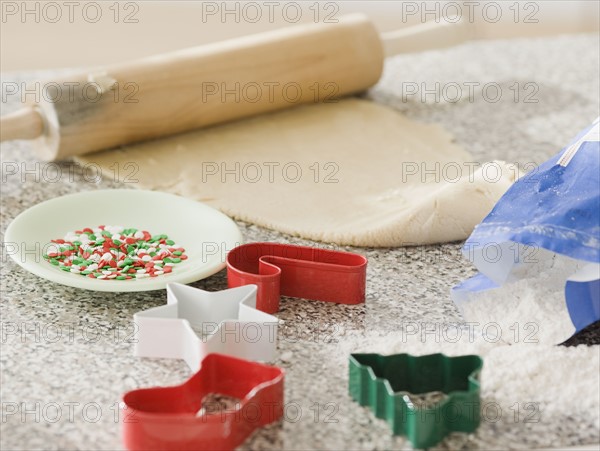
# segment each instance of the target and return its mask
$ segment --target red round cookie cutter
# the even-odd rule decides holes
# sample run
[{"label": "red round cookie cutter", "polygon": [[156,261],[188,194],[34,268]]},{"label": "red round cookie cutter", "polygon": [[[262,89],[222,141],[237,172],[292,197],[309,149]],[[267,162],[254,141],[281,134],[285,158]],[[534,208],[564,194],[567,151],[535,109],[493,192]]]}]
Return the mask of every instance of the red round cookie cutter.
[{"label": "red round cookie cutter", "polygon": [[367,258],[358,254],[303,246],[265,242],[244,244],[231,250],[227,256],[227,268],[228,286],[231,288],[254,283],[258,286],[257,304],[256,308],[268,313],[276,313],[279,309],[280,295],[345,304],[356,304],[363,303],[365,298]]},{"label": "red round cookie cutter", "polygon": [[[127,450],[232,450],[243,443],[254,430],[278,420],[283,414],[283,391],[284,371],[279,368],[220,354],[209,354],[202,362],[201,369],[183,384],[175,386],[139,389],[128,392],[123,396],[125,407],[121,417],[123,441]],[[210,393],[223,394],[241,399],[234,409],[210,414],[201,411],[203,398]]]}]

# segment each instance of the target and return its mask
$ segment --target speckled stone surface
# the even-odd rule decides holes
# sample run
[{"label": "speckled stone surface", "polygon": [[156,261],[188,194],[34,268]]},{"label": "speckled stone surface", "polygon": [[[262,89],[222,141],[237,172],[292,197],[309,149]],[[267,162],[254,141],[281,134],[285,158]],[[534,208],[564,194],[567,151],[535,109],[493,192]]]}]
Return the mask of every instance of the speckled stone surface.
[{"label": "speckled stone surface", "polygon": [[[182,361],[135,358],[132,354],[132,315],[137,311],[165,303],[165,292],[114,294],[84,291],[50,283],[24,271],[3,253],[1,280],[1,382],[2,418],[0,439],[1,449],[121,449],[117,409],[122,392],[138,387],[177,384],[191,374]],[[393,58],[387,64],[383,80],[366,96],[404,112],[413,119],[444,124],[478,161],[501,159],[522,164],[540,162],[554,154],[571,137],[598,116],[599,45],[597,36],[573,36],[542,39],[472,43],[455,49]],[[448,294],[452,286],[475,272],[460,255],[460,243],[446,245],[392,249],[353,249],[369,258],[366,304],[348,306],[284,298],[278,317],[284,321],[279,337],[277,364],[286,369],[285,395],[287,406],[285,419],[254,434],[242,447],[248,449],[383,449],[411,447],[402,437],[392,437],[385,423],[351,401],[347,393],[347,367],[339,364],[340,343],[353,339],[358,349],[363,333],[379,333],[382,344],[402,320],[444,325],[462,321]],[[492,449],[580,445],[599,442],[598,426],[583,415],[545,415],[538,423],[485,422],[474,435],[450,437],[438,446],[443,449],[467,448]],[[36,161],[27,143],[2,143],[3,174],[0,213],[2,234],[14,216],[42,201],[78,191],[119,187],[107,178],[92,184],[83,178],[80,169],[67,162],[58,166],[64,175],[53,183],[3,172],[6,161],[34,167]],[[422,102],[419,95],[403,99],[403,89],[415,82],[429,90],[438,83],[497,83],[502,89],[502,98],[493,103],[476,93],[471,102],[466,87],[460,102]],[[313,243],[246,224],[239,224],[247,242],[269,240],[309,245]],[[192,285],[209,291],[227,287],[224,271]],[[591,327],[581,338],[585,343],[598,344],[598,327]],[[29,78],[32,74],[4,75],[3,82]],[[3,115],[16,107],[13,102],[3,105]],[[536,103],[525,103],[523,95],[532,95]],[[520,100],[515,101],[515,83],[519,83]],[[577,344],[577,336],[568,343]]]}]

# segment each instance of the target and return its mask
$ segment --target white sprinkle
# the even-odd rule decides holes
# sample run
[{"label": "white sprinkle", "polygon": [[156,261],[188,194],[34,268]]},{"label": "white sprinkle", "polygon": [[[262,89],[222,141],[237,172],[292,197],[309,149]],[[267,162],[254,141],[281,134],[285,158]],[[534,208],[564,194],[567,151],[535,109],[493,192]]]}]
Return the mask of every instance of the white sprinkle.
[{"label": "white sprinkle", "polygon": [[94,263],[90,265],[86,268],[90,271],[93,271],[97,269],[98,267],[99,266],[95,263]]},{"label": "white sprinkle", "polygon": [[139,269],[138,271],[137,269],[137,274],[144,274],[146,273],[146,269]]},{"label": "white sprinkle", "polygon": [[72,268],[70,271],[71,273],[80,274],[80,270],[78,269]]},{"label": "white sprinkle", "polygon": [[48,246],[47,251],[48,255],[50,253],[56,253],[60,252],[60,248],[57,244],[53,243]]},{"label": "white sprinkle", "polygon": [[148,255],[144,255],[146,256],[141,257],[141,260],[145,262],[147,262],[153,259],[152,258],[152,257]]},{"label": "white sprinkle", "polygon": [[138,239],[142,239],[144,236],[143,232],[141,231],[137,231],[134,235],[134,237]]},{"label": "white sprinkle", "polygon": [[112,260],[113,256],[110,252],[107,252],[102,255],[101,260],[108,261]]}]

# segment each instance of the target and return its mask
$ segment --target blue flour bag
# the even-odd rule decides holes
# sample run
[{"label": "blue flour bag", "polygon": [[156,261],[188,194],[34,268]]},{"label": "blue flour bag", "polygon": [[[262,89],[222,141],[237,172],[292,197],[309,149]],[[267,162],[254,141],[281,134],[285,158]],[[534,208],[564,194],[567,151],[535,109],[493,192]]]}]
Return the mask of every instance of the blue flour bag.
[{"label": "blue flour bag", "polygon": [[467,322],[471,322],[490,338],[510,342],[538,342],[558,344],[592,323],[600,319],[600,159],[599,124],[598,118],[591,126],[582,132],[559,154],[519,179],[501,198],[490,213],[475,229],[463,247],[463,254],[478,268],[478,274],[453,288],[452,297]]}]

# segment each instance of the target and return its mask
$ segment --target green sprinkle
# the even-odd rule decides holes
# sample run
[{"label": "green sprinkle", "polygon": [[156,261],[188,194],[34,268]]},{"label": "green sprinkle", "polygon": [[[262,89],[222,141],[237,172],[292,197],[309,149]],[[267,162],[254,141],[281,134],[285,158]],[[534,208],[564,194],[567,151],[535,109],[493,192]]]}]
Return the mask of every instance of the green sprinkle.
[{"label": "green sprinkle", "polygon": [[172,240],[166,240],[166,244],[168,245],[172,245],[176,243]]},{"label": "green sprinkle", "polygon": [[92,240],[96,240],[96,236],[92,233],[90,234],[89,235],[89,239]]},{"label": "green sprinkle", "polygon": [[166,258],[163,258],[163,262],[166,263],[171,263],[174,261],[170,258],[168,257],[164,257]]},{"label": "green sprinkle", "polygon": [[50,262],[51,264],[56,266],[59,265],[59,261],[53,258],[49,260],[51,261]]},{"label": "green sprinkle", "polygon": [[181,256],[183,253],[184,252],[178,251],[174,251],[173,254],[177,256]]},{"label": "green sprinkle", "polygon": [[118,276],[114,279],[119,280],[126,280],[126,276]]},{"label": "green sprinkle", "polygon": [[182,260],[179,258],[172,258],[174,259],[170,259],[172,263],[180,263]]}]

